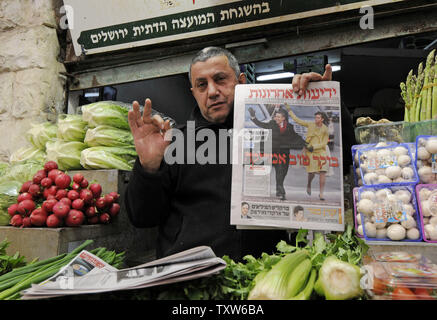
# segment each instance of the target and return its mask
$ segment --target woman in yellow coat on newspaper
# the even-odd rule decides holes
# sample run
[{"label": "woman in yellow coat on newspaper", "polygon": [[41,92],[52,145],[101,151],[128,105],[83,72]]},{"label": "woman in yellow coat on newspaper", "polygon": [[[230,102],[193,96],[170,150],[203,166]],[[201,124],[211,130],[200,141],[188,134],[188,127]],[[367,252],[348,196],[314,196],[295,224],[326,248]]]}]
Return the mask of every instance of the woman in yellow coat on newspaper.
[{"label": "woman in yellow coat on newspaper", "polygon": [[316,112],[315,115],[314,122],[305,121],[298,118],[291,109],[290,105],[284,104],[291,117],[297,124],[304,126],[307,128],[305,152],[307,157],[309,158],[309,163],[306,167],[308,175],[307,194],[311,196],[311,184],[316,174],[319,174],[320,191],[319,196],[320,200],[325,200],[323,196],[324,189],[326,178],[326,174],[329,169],[329,161],[323,161],[322,157],[327,158],[326,149],[329,138],[329,130],[326,122],[329,121],[326,115],[322,112]]}]

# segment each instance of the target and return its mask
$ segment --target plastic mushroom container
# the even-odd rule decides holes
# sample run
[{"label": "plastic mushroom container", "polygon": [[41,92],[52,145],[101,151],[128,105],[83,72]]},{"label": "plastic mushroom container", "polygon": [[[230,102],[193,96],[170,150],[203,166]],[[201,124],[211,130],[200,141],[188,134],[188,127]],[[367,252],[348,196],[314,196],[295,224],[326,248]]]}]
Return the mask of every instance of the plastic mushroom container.
[{"label": "plastic mushroom container", "polygon": [[361,221],[364,238],[370,241],[403,241],[420,242],[423,238],[423,234],[416,202],[415,191],[413,185],[405,185],[401,186],[395,185],[379,185],[381,186],[370,187],[364,186],[359,188],[358,193],[358,201],[356,205],[357,211],[361,216]]},{"label": "plastic mushroom container", "polygon": [[406,185],[418,183],[419,178],[409,146],[406,144],[402,143],[396,145],[385,147],[358,149],[358,156],[360,167],[361,179],[364,186],[369,186],[386,185],[390,184],[395,185]]},{"label": "plastic mushroom container", "polygon": [[416,157],[415,164],[419,179],[419,183],[424,184],[437,184],[437,164],[436,166],[437,158],[437,136],[428,136],[422,135],[416,137]]},{"label": "plastic mushroom container", "polygon": [[427,242],[433,243],[437,243],[437,184],[418,184],[416,187],[416,195],[420,217],[421,226],[423,231],[423,240]]}]

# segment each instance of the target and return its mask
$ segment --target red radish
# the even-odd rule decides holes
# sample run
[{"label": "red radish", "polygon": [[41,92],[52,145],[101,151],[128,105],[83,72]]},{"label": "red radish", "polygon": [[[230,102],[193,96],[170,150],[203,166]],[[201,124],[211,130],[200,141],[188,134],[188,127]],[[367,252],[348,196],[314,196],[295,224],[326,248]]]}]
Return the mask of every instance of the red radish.
[{"label": "red radish", "polygon": [[102,213],[99,217],[100,222],[104,224],[108,224],[110,222],[111,218],[111,216],[107,213]]},{"label": "red radish", "polygon": [[17,211],[22,215],[26,215],[26,216],[30,215],[32,211],[34,211],[36,206],[34,201],[32,200],[24,200],[18,204]]},{"label": "red radish", "polygon": [[28,193],[30,193],[34,199],[35,198],[36,198],[40,196],[41,194],[41,189],[39,185],[37,184],[31,184],[29,187]]},{"label": "red radish", "polygon": [[71,199],[70,199],[67,197],[60,199],[59,201],[69,206],[70,207],[71,207],[71,203],[72,203]]},{"label": "red radish", "polygon": [[100,184],[96,183],[92,183],[94,184],[91,184],[89,188],[93,194],[94,199],[95,198],[99,198],[102,192],[102,188]]},{"label": "red radish", "polygon": [[68,190],[67,196],[69,199],[73,201],[79,198],[79,192],[75,190],[70,190],[69,192]]},{"label": "red radish", "polygon": [[70,207],[64,203],[60,201],[54,205],[53,210],[53,214],[57,216],[57,217],[61,219],[65,218],[70,210]]},{"label": "red radish", "polygon": [[117,202],[120,196],[117,192],[110,192],[109,195],[113,197],[115,203],[116,202]]},{"label": "red radish", "polygon": [[54,204],[55,205],[58,201],[55,199],[47,199],[49,200],[44,201],[42,205],[42,207],[45,211],[49,213],[53,211]]},{"label": "red radish", "polygon": [[48,199],[50,195],[52,197],[50,198],[55,198],[57,191],[58,190],[56,186],[50,186],[49,188],[45,188],[43,191],[43,197],[46,199]]},{"label": "red radish", "polygon": [[55,181],[56,177],[64,172],[60,171],[62,170],[56,169],[51,169],[53,170],[49,171],[47,176],[53,181]]},{"label": "red radish", "polygon": [[108,211],[111,216],[112,217],[113,217],[117,216],[120,211],[120,205],[117,203],[113,203],[110,207]]},{"label": "red radish", "polygon": [[71,210],[70,210],[67,216],[65,221],[67,226],[71,226],[71,227],[75,226],[79,226],[82,224],[83,224],[85,217],[82,211],[81,211],[73,209]]},{"label": "red radish", "polygon": [[18,204],[12,204],[12,205],[8,207],[8,213],[11,217],[15,215],[16,214],[18,214]]},{"label": "red radish", "polygon": [[56,186],[57,186],[61,189],[65,189],[69,187],[71,182],[71,180],[70,176],[64,173],[62,173],[58,175],[54,181],[55,181]]},{"label": "red radish", "polygon": [[51,194],[48,194],[46,198],[46,200],[55,199],[57,198],[53,195]]},{"label": "red radish", "polygon": [[24,193],[18,195],[17,200],[18,203],[22,202],[24,200],[33,200],[33,196],[29,193],[28,192],[24,192]]},{"label": "red radish", "polygon": [[105,208],[106,206],[106,201],[104,197],[101,197],[97,199],[96,202],[95,207],[96,205],[97,209],[101,210]]},{"label": "red radish", "polygon": [[93,200],[93,196],[92,192],[88,189],[82,189],[80,192],[79,196],[85,203],[89,204]]},{"label": "red radish", "polygon": [[30,227],[32,226],[31,222],[31,218],[29,217],[25,217],[22,219],[22,223],[21,227],[25,228]]},{"label": "red radish", "polygon": [[41,186],[46,188],[50,187],[53,183],[53,182],[50,178],[46,177],[45,179],[44,177],[41,181]]},{"label": "red radish", "polygon": [[59,189],[56,193],[55,197],[56,197],[57,200],[61,200],[63,198],[67,197],[68,191],[65,189]]},{"label": "red radish", "polygon": [[71,186],[72,189],[78,191],[81,189],[80,184],[79,184],[75,182],[73,182]]},{"label": "red radish", "polygon": [[95,207],[93,206],[89,206],[91,207],[86,208],[84,212],[87,217],[90,218],[96,216],[97,216],[97,212]]},{"label": "red radish", "polygon": [[89,181],[84,178],[81,182],[80,184],[81,188],[87,188],[89,183],[87,182]]},{"label": "red radish", "polygon": [[110,194],[106,194],[104,197],[106,204],[107,205],[109,206],[110,205],[113,203],[114,203],[114,199]]},{"label": "red radish", "polygon": [[93,215],[95,216],[89,217],[87,219],[88,224],[98,224],[100,220],[99,221],[99,216],[97,215]]},{"label": "red radish", "polygon": [[74,209],[78,210],[82,210],[85,204],[83,200],[79,198],[77,199],[75,199],[72,203],[71,207]]},{"label": "red radish", "polygon": [[29,186],[34,182],[32,181],[27,181],[24,183],[23,184],[19,192],[22,193],[28,192]]},{"label": "red radish", "polygon": [[82,174],[78,173],[76,173],[73,177],[73,181],[78,184],[81,185],[79,184],[83,181],[84,177]]},{"label": "red radish", "polygon": [[33,177],[32,181],[36,184],[40,184],[40,183],[42,179],[47,177],[47,175],[45,171],[46,170],[39,170]]},{"label": "red radish", "polygon": [[47,217],[46,222],[47,227],[54,228],[61,226],[62,220],[58,217],[56,215],[52,214]]},{"label": "red radish", "polygon": [[35,226],[39,226],[40,227],[45,225],[46,221],[48,215],[46,211],[42,210],[41,208],[37,208],[31,213],[30,218],[31,224]]},{"label": "red radish", "polygon": [[56,162],[54,161],[49,161],[44,164],[44,169],[46,172],[50,172],[51,170],[58,169],[58,166]]},{"label": "red radish", "polygon": [[15,227],[19,227],[23,224],[23,220],[21,216],[19,215],[15,215],[11,218],[10,223],[11,225]]}]

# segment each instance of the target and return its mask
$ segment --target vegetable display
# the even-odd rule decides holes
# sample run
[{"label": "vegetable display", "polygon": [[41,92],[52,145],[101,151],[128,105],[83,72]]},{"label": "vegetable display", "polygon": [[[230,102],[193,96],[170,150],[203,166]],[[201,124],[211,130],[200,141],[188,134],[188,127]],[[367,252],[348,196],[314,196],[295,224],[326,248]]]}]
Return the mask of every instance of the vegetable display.
[{"label": "vegetable display", "polygon": [[417,73],[416,75],[412,69],[408,74],[406,80],[400,84],[401,91],[401,95],[405,103],[405,112],[404,121],[409,122],[416,122],[426,120],[434,119],[437,114],[437,57],[434,50],[429,52],[424,65],[422,61],[418,66]]},{"label": "vegetable display", "polygon": [[[36,284],[46,280],[57,273],[60,269],[66,265],[79,253],[88,246],[92,244],[94,240],[87,240],[74,249],[69,253],[64,253],[54,257],[40,261],[28,264],[28,265],[16,268],[11,271],[0,276],[0,300],[15,300],[20,299],[20,292],[28,288],[33,284]],[[100,247],[89,251],[92,253],[114,267],[119,268],[123,266],[125,252],[117,253],[114,251],[106,250],[108,249]]]},{"label": "vegetable display", "polygon": [[[334,257],[346,264],[340,264],[336,270],[345,273],[345,278],[349,273],[350,268],[356,271],[350,276],[355,280],[357,267],[361,266],[362,260],[368,249],[367,245],[360,239],[353,234],[353,226],[347,225],[345,232],[340,234],[326,234],[327,240],[322,233],[316,231],[311,245],[307,239],[308,230],[300,229],[296,236],[295,244],[291,245],[281,240],[276,247],[277,252],[271,254],[263,253],[257,258],[251,255],[245,256],[242,262],[236,262],[226,256],[223,257],[227,264],[226,268],[217,275],[139,291],[135,293],[135,299],[177,299],[200,300],[235,300],[258,299],[283,299],[298,300],[321,299],[360,299],[363,292],[356,289],[356,282],[350,283],[343,278],[339,279],[332,275],[320,281],[320,271],[328,257]],[[327,295],[323,292],[319,295],[315,289],[316,280],[322,283],[329,281],[348,291],[347,297],[338,297],[334,295]]]},{"label": "vegetable display", "polygon": [[8,207],[8,212],[10,216],[10,224],[15,227],[48,227],[55,228],[64,226],[71,227],[76,227],[85,224],[105,224],[109,223],[117,216],[120,211],[120,206],[118,203],[119,194],[113,191],[103,196],[101,184],[95,183],[89,183],[82,174],[78,173],[71,177],[63,171],[58,169],[57,163],[53,161],[49,161],[44,164],[44,168],[38,171],[33,175],[32,179],[23,183],[20,189],[17,198],[17,202]]}]

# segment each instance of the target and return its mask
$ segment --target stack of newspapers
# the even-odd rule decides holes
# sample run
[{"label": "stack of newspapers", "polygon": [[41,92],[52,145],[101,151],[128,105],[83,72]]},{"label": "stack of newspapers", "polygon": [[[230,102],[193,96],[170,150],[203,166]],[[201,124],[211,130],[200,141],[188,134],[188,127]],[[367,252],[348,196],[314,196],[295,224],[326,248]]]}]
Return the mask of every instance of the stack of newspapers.
[{"label": "stack of newspapers", "polygon": [[41,299],[61,296],[104,292],[122,290],[137,289],[189,280],[207,276],[218,272],[226,267],[226,262],[220,258],[216,257],[211,248],[206,246],[200,246],[166,257],[134,267],[118,270],[84,249],[67,265],[52,277],[41,283],[35,284],[30,288],[21,292],[23,299]]}]

